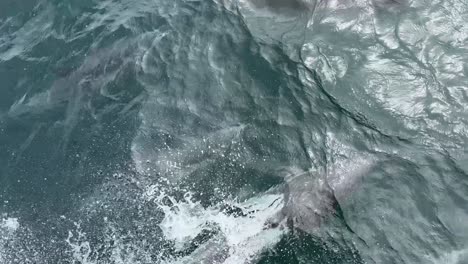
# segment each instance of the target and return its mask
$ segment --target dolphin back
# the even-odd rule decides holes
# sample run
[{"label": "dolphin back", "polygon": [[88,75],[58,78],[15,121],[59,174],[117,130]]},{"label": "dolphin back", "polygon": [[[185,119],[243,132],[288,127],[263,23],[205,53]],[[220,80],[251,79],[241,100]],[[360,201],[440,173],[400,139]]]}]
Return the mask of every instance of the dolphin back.
[{"label": "dolphin back", "polygon": [[294,229],[300,229],[305,232],[310,233],[315,233],[324,223],[329,218],[337,215],[340,204],[350,197],[354,192],[358,191],[362,178],[369,174],[375,164],[372,160],[364,159],[355,159],[341,164],[321,173],[320,172],[291,170],[288,172],[294,172],[285,176],[285,185],[282,189],[284,193],[284,207],[279,215],[266,225],[273,227],[278,226],[281,222],[285,222]]}]

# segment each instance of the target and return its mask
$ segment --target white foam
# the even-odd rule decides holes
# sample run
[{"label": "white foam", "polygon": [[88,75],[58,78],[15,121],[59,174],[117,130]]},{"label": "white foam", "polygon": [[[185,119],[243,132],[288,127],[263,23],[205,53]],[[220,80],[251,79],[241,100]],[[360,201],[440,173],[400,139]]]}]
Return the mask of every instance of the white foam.
[{"label": "white foam", "polygon": [[[280,194],[265,194],[255,197],[243,202],[227,201],[224,203],[241,209],[245,212],[250,212],[245,216],[237,216],[223,212],[220,206],[203,207],[200,203],[192,200],[192,197],[188,192],[180,202],[163,194],[158,195],[155,199],[166,215],[160,225],[165,237],[174,242],[177,249],[183,249],[185,245],[210,226],[216,226],[220,233],[215,237],[224,245],[218,245],[220,250],[228,250],[226,258],[221,262],[226,264],[233,263],[237,264],[250,262],[258,256],[262,251],[275,245],[281,238],[286,231],[286,228],[277,228],[265,229],[265,222],[278,214],[284,205],[283,196]],[[171,263],[195,263],[201,260],[196,258],[209,258],[209,256],[199,256],[199,252],[181,259],[175,260]],[[163,204],[163,199],[169,199],[173,205],[168,206]]]},{"label": "white foam", "polygon": [[[186,243],[194,238],[203,230],[204,226],[208,223],[209,219],[214,217],[215,211],[206,210],[198,203],[191,201],[191,195],[186,195],[183,201],[177,202],[173,197],[166,197],[175,205],[171,206],[162,205],[161,200],[158,201],[165,214],[165,217],[160,225],[166,238],[175,242],[176,249],[182,249]],[[161,195],[159,199],[164,198]]]},{"label": "white foam", "polygon": [[18,219],[19,218],[7,217],[4,215],[2,216],[4,217],[0,216],[0,263],[6,263],[5,256],[6,254],[4,246],[6,242],[7,241],[14,238],[15,234],[14,235],[15,232],[20,226]]},{"label": "white foam", "polygon": [[12,217],[3,219],[2,220],[0,224],[1,229],[12,232],[16,231],[19,227],[20,226],[17,218],[13,218]]},{"label": "white foam", "polygon": [[67,244],[70,246],[72,255],[73,255],[73,258],[81,263],[86,264],[93,264],[90,260],[91,249],[90,244],[86,239],[86,235],[82,232],[79,224],[75,222],[76,232],[78,234],[74,234],[74,232],[69,231],[68,236],[66,240]]}]

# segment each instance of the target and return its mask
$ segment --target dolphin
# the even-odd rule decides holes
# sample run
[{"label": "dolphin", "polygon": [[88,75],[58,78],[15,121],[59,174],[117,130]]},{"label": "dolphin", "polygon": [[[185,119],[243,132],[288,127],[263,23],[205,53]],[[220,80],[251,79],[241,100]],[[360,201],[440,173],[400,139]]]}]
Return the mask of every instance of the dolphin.
[{"label": "dolphin", "polygon": [[[325,224],[326,220],[332,218],[336,215],[340,203],[358,189],[360,180],[371,171],[375,164],[372,160],[361,160],[353,160],[348,164],[340,166],[326,172],[306,171],[288,168],[281,171],[285,178],[283,185],[269,191],[272,195],[279,192],[278,198],[271,203],[269,207],[281,207],[272,216],[265,221],[263,231],[250,238],[248,243],[254,241],[257,236],[266,235],[269,231],[285,233],[289,231],[299,230],[315,236]],[[232,250],[227,242],[227,237],[218,229],[211,237],[200,243],[181,259],[178,259],[177,263],[253,263],[261,252],[250,253],[254,255],[233,262],[231,254]],[[251,208],[233,205],[223,205],[219,208],[224,214],[239,218],[248,218],[257,212]]]},{"label": "dolphin", "polygon": [[275,228],[285,223],[290,229],[298,229],[310,234],[315,234],[323,225],[325,221],[336,214],[341,203],[359,188],[359,184],[364,176],[370,173],[376,162],[369,159],[361,159],[350,162],[340,166],[321,173],[310,171],[303,171],[297,170],[293,173],[289,173],[285,178],[285,183],[282,189],[284,197],[283,206],[282,210],[274,217],[268,220],[265,225],[266,228]]}]

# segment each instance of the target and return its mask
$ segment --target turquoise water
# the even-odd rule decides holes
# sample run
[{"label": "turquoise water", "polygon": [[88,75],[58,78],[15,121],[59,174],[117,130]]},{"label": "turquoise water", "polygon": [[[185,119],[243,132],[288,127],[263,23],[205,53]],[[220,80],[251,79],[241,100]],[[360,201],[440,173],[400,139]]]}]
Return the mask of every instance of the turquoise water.
[{"label": "turquoise water", "polygon": [[0,263],[338,263],[468,263],[468,67],[468,5],[461,1],[313,0],[70,0],[2,0],[0,8]]}]

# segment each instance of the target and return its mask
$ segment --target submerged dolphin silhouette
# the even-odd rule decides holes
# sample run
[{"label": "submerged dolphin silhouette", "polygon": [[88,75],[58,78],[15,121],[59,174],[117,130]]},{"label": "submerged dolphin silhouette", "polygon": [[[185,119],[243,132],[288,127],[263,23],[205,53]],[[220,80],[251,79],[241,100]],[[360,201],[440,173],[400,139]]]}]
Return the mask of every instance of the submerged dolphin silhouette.
[{"label": "submerged dolphin silhouette", "polygon": [[264,8],[268,9],[272,11],[304,11],[309,9],[315,0],[311,1],[305,0],[249,0],[249,1],[254,7],[259,8]]},{"label": "submerged dolphin silhouette", "polygon": [[226,239],[220,232],[198,247],[190,254],[178,260],[177,263],[184,264],[220,264],[224,262],[229,256],[229,248],[227,244]]}]

